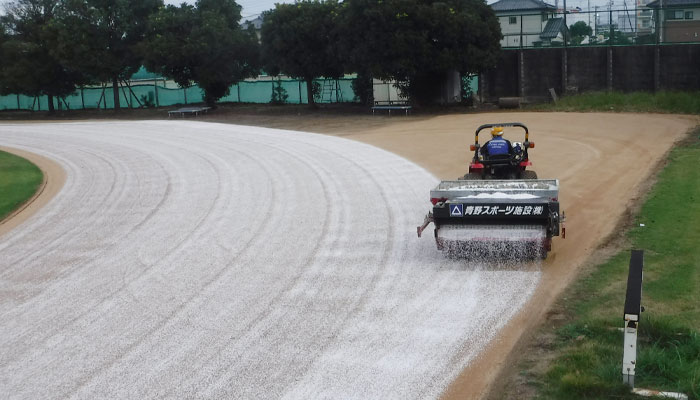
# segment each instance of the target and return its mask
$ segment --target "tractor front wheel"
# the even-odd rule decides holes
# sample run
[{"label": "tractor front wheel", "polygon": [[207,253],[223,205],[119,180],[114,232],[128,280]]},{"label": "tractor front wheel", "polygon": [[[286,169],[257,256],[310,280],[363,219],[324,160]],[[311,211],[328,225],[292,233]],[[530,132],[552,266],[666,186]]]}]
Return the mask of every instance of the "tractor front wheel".
[{"label": "tractor front wheel", "polygon": [[482,180],[482,174],[478,173],[467,173],[462,177],[458,180]]},{"label": "tractor front wheel", "polygon": [[525,170],[527,171],[522,171],[521,175],[521,179],[526,180],[534,180],[538,179],[537,175],[535,171]]}]

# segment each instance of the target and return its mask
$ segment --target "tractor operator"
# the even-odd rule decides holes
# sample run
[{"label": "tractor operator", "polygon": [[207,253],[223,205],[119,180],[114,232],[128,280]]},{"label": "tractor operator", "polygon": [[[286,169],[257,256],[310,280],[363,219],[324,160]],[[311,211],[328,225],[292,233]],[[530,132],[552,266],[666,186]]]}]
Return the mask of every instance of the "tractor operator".
[{"label": "tractor operator", "polygon": [[510,155],[512,150],[512,146],[510,142],[502,137],[503,133],[503,127],[497,126],[492,128],[491,133],[493,138],[487,142],[481,149],[482,155],[486,157],[490,156],[505,155]]}]

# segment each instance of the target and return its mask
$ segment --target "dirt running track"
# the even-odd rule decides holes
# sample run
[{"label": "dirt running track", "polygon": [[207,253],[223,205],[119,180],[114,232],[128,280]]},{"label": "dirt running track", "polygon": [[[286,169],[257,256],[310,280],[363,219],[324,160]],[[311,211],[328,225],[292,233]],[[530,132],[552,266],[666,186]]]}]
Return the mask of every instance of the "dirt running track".
[{"label": "dirt running track", "polygon": [[[45,125],[0,125],[0,145],[31,151],[58,162],[66,172],[65,186],[51,202],[21,225],[0,236],[0,392],[15,398],[116,397],[373,398],[478,397],[483,394],[523,331],[535,324],[602,238],[610,232],[652,167],[698,119],[670,116],[599,114],[537,114],[527,113],[392,119],[382,128],[363,129],[361,124],[332,122],[332,131],[315,121],[314,130],[347,137],[388,149],[428,169],[433,175],[402,158],[360,143],[311,134],[189,122],[86,123]],[[528,123],[537,146],[530,155],[540,176],[561,179],[561,201],[568,214],[568,239],[555,241],[555,251],[543,265],[476,265],[442,258],[429,239],[415,239],[415,227],[428,207],[427,192],[437,179],[462,175],[468,157],[465,150],[475,126],[495,118]]]}]

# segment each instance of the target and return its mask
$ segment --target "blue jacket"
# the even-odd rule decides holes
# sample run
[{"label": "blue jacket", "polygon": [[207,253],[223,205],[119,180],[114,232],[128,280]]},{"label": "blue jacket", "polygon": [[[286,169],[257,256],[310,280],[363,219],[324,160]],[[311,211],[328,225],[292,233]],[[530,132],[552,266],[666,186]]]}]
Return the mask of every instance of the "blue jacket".
[{"label": "blue jacket", "polygon": [[506,155],[510,153],[510,143],[501,136],[496,136],[486,143],[487,155]]}]

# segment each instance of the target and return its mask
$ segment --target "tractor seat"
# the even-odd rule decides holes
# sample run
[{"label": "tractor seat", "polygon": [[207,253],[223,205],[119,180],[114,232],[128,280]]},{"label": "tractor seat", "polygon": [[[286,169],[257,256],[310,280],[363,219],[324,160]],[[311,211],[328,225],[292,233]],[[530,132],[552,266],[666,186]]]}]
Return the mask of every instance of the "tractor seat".
[{"label": "tractor seat", "polygon": [[502,155],[489,155],[484,157],[482,163],[486,165],[511,165],[512,155],[508,154],[504,154]]}]

